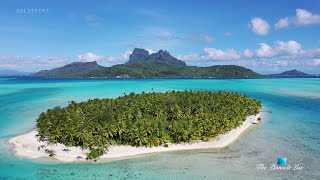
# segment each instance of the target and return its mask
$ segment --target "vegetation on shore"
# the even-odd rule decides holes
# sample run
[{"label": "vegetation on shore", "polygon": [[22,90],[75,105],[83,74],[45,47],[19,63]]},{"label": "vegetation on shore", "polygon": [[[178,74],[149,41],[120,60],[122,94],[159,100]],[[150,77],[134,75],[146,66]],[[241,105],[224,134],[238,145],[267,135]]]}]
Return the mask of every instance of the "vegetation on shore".
[{"label": "vegetation on shore", "polygon": [[34,76],[46,77],[77,78],[79,77],[84,78],[88,77],[109,78],[259,78],[263,76],[249,69],[240,66],[232,65],[220,65],[205,67],[188,66],[186,63],[170,55],[169,52],[161,50],[159,52],[150,54],[147,50],[135,48],[130,56],[129,61],[124,64],[115,65],[110,67],[106,67],[98,65],[97,62],[76,62],[57,68],[50,70],[45,70],[32,74]]},{"label": "vegetation on shore", "polygon": [[174,143],[190,143],[201,140],[205,141],[231,130],[241,125],[248,115],[257,114],[262,105],[260,101],[253,99],[248,96],[237,93],[222,91],[218,92],[200,91],[185,91],[181,92],[173,91],[162,93],[155,92],[138,94],[132,93],[113,99],[96,99],[85,102],[77,103],[72,100],[66,108],[56,107],[40,114],[36,124],[38,132],[38,137],[40,141],[47,140],[51,144],[62,143],[68,146],[79,146],[86,150],[88,148],[94,151],[88,154],[88,158],[92,158],[100,155],[107,150],[109,145],[120,145],[143,146],[149,147],[163,145],[169,142]]},{"label": "vegetation on shore", "polygon": [[262,77],[260,74],[256,73],[249,69],[240,66],[232,65],[219,65],[207,67],[203,67],[176,65],[153,61],[146,62],[137,62],[129,64],[117,65],[98,70],[94,70],[88,73],[83,74],[71,75],[69,77],[117,77],[145,78],[200,78],[253,78],[257,78]]},{"label": "vegetation on shore", "polygon": [[[96,62],[79,63],[74,63],[58,68],[51,70],[41,71],[37,73],[33,74],[33,76],[48,77],[73,78],[89,78],[93,77],[100,78],[259,78],[263,77],[263,76],[249,69],[240,66],[232,65],[220,65],[205,67],[201,67],[182,65],[178,65],[170,64],[162,62],[154,61],[150,60],[145,62],[137,62],[125,64],[110,66],[112,67],[103,67],[96,64]],[[88,68],[84,67],[88,66]]]}]

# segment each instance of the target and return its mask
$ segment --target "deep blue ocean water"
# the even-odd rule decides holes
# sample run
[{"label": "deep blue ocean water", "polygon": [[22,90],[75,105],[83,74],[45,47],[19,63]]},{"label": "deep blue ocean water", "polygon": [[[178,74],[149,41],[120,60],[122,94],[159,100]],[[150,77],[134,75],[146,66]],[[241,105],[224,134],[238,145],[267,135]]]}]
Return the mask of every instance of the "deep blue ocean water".
[{"label": "deep blue ocean water", "polygon": [[[273,79],[118,79],[50,79],[28,78],[0,78],[0,179],[320,179],[320,79],[315,78]],[[147,91],[166,91],[169,90],[208,90],[212,91],[225,90],[243,93],[251,96],[263,102],[264,109],[272,110],[272,113],[263,113],[263,123],[245,132],[243,136],[229,147],[218,150],[213,149],[170,152],[144,156],[132,159],[92,163],[77,163],[65,164],[50,160],[30,160],[14,156],[7,141],[11,137],[27,132],[34,128],[37,116],[48,108],[56,106],[66,106],[71,99],[78,102],[93,98],[119,97],[125,93]],[[276,164],[279,157],[287,157],[287,164],[303,166],[303,170],[256,170],[257,164],[263,164],[267,166]]]}]

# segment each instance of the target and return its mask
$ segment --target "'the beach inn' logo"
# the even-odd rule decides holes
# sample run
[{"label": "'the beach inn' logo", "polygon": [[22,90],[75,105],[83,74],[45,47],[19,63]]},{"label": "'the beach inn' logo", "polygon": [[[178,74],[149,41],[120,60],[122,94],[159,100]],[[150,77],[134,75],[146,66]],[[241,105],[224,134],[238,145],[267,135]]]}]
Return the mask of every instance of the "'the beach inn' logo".
[{"label": "'the beach inn' logo", "polygon": [[277,160],[277,164],[280,165],[286,165],[286,158],[278,158]]},{"label": "'the beach inn' logo", "polygon": [[279,158],[277,158],[277,165],[275,164],[270,164],[269,166],[265,166],[265,164],[259,164],[256,166],[256,170],[292,170],[294,171],[299,170],[303,170],[303,166],[298,164],[293,164],[295,165],[288,164],[287,166],[287,159],[283,157]]}]

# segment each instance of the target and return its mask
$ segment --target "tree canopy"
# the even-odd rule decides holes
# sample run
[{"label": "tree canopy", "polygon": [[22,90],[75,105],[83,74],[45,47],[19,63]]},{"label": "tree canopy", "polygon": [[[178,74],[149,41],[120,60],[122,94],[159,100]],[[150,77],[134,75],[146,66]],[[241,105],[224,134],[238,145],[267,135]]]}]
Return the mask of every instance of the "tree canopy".
[{"label": "tree canopy", "polygon": [[120,145],[143,146],[149,147],[162,145],[169,142],[174,143],[191,143],[195,141],[206,141],[220,134],[222,134],[235,128],[243,123],[247,116],[257,114],[262,107],[261,102],[244,95],[238,93],[222,91],[218,92],[202,91],[169,91],[164,93],[154,92],[137,94],[133,93],[116,98],[98,99],[89,100],[85,102],[77,103],[72,100],[66,108],[56,107],[40,114],[36,124],[38,132],[38,136],[40,140],[48,140],[50,144],[62,143],[68,146],[79,146],[85,149],[98,149],[106,152],[109,145]]}]

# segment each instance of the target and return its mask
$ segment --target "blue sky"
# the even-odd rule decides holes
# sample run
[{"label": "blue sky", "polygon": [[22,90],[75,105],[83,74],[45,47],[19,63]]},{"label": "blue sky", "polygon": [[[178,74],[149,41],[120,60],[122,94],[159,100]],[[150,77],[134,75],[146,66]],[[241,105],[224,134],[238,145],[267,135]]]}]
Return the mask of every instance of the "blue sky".
[{"label": "blue sky", "polygon": [[244,66],[261,73],[271,73],[292,69],[296,69],[312,73],[320,73],[320,1],[284,0],[254,1],[250,0],[202,1],[197,0],[183,1],[178,0],[148,1],[65,1],[51,1],[45,0],[29,1],[6,0],[1,1],[0,30],[0,69],[13,69],[23,71],[35,71],[57,67],[75,61],[91,61],[96,60],[99,64],[107,66],[126,62],[130,54],[135,47],[148,49],[151,53],[163,48],[190,65],[205,66],[221,64],[234,64]]}]

